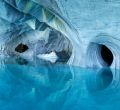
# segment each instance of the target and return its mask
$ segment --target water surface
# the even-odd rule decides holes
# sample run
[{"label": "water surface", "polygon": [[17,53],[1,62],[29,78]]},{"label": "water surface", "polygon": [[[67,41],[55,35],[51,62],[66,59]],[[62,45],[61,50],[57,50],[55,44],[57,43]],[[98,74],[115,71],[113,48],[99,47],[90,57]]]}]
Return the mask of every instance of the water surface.
[{"label": "water surface", "polygon": [[0,110],[92,110],[90,109],[97,110],[119,110],[120,108],[120,87],[119,70],[105,68],[99,69],[101,68],[82,68],[70,66],[63,64],[60,63],[54,64],[40,60],[30,61],[24,60],[26,59],[4,58],[6,59],[1,59],[0,72]]}]

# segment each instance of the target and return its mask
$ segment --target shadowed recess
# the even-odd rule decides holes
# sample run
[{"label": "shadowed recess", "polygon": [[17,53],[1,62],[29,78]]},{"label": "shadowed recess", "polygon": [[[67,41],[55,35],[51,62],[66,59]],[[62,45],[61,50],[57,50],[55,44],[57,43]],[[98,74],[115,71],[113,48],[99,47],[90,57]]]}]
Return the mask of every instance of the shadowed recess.
[{"label": "shadowed recess", "polygon": [[15,49],[16,52],[22,53],[26,51],[27,49],[28,51],[28,46],[26,45],[21,43],[21,44],[18,45]]},{"label": "shadowed recess", "polygon": [[101,45],[101,56],[103,59],[106,64],[107,62],[108,67],[109,66],[112,64],[113,60],[113,55],[111,51],[104,45]]}]

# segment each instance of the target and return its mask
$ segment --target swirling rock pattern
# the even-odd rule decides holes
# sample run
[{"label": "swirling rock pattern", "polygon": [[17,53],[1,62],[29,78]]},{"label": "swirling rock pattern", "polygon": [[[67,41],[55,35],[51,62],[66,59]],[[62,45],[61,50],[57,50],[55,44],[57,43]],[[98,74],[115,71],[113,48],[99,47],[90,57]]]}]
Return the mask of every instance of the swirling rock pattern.
[{"label": "swirling rock pattern", "polygon": [[[58,6],[57,7],[57,2],[53,1],[46,0],[46,2],[42,0],[26,0],[28,1],[20,0],[2,0],[0,3],[1,9],[4,10],[0,12],[1,32],[0,30],[1,40],[1,54],[3,54],[7,56],[10,55],[15,55],[25,57],[31,59],[31,57],[36,56],[40,54],[48,53],[52,51],[59,52],[64,51],[62,52],[68,53],[68,56],[72,56],[71,57],[68,62],[69,64],[73,64],[73,62],[77,62],[73,59],[75,59],[75,54],[77,53],[77,49],[75,49],[79,47],[79,41],[77,36],[76,38],[76,32],[74,28],[65,19],[62,15],[60,10]],[[29,49],[25,52],[20,54],[18,51],[16,53],[15,48],[20,44],[27,45]],[[71,36],[75,36],[74,38]]]},{"label": "swirling rock pattern", "polygon": [[[119,16],[120,18],[119,9],[120,5],[119,1],[104,0],[100,1],[94,0],[93,1],[87,0],[73,0],[75,1],[67,0],[45,0],[47,1],[41,0],[1,0],[0,3],[1,10],[0,15],[0,34],[1,54],[8,55],[15,55],[30,58],[42,54],[48,53],[53,51],[58,52],[65,51],[70,58],[66,62],[71,65],[75,65],[83,67],[101,67],[108,66],[114,68],[120,68],[119,57],[120,56],[119,49],[119,33],[120,35],[119,26]],[[14,50],[21,43],[28,46],[29,49],[23,53],[19,53]],[[107,51],[105,56],[101,53],[106,50],[102,47],[105,47]],[[111,63],[108,60],[110,59]]]},{"label": "swirling rock pattern", "polygon": [[119,10],[120,4],[120,2],[115,0],[104,0],[100,1],[96,0],[76,0],[72,1],[68,0],[58,0],[61,4],[61,9],[63,9],[64,15],[65,17],[66,15],[77,30],[79,34],[79,38],[81,39],[82,43],[82,48],[83,48],[81,52],[83,57],[80,65],[87,67],[102,67],[106,66],[108,62],[104,61],[104,60],[101,56],[101,45],[103,45],[105,46],[112,52],[113,56],[113,60],[111,64],[109,66],[113,68],[118,68],[120,67],[119,62],[119,55],[120,57],[119,50],[119,38],[120,30],[119,32],[120,16]]}]

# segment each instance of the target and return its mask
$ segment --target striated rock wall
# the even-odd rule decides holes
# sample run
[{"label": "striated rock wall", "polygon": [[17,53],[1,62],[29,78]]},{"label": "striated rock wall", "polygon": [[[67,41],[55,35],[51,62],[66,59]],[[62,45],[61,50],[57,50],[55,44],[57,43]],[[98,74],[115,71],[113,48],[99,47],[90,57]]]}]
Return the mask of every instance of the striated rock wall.
[{"label": "striated rock wall", "polygon": [[[59,52],[65,50],[70,56],[70,57],[67,63],[73,65],[84,67],[103,67],[108,66],[114,68],[114,67],[119,68],[120,66],[119,55],[120,57],[119,48],[120,48],[119,43],[119,37],[120,33],[119,29],[120,19],[119,6],[120,8],[120,2],[116,0],[100,0],[102,1],[94,0],[44,0],[26,0],[28,1],[22,0],[0,0],[0,7],[2,11],[0,11],[0,41],[1,49],[0,54],[10,55],[12,54],[25,57],[29,55],[31,57],[35,56],[37,51],[37,54],[47,53],[53,51]],[[21,43],[26,44],[30,47],[26,52],[22,53],[15,52],[15,47]],[[112,54],[106,52],[106,56],[110,56],[109,58],[102,56],[102,46],[105,46],[107,50],[111,52]],[[52,30],[57,33],[59,33],[55,35],[58,37],[52,37],[55,36],[50,34]],[[111,64],[106,61],[111,60]],[[61,39],[65,40],[62,43]],[[59,37],[60,34],[63,37]],[[55,46],[51,45],[54,44]],[[112,58],[114,59],[109,59]]]}]

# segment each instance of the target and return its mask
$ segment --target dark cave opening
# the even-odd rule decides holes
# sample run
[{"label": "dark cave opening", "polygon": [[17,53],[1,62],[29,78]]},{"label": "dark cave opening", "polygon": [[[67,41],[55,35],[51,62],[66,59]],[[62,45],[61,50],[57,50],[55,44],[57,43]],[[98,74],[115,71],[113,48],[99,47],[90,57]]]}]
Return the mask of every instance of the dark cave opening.
[{"label": "dark cave opening", "polygon": [[61,62],[67,62],[68,61],[70,57],[69,53],[63,50],[64,51],[56,52],[58,51],[55,52],[58,58],[58,60],[56,61]]},{"label": "dark cave opening", "polygon": [[22,53],[29,49],[27,45],[21,43],[18,45],[17,46],[15,49],[16,52]]},{"label": "dark cave opening", "polygon": [[111,51],[110,52],[110,48],[109,50],[105,45],[101,45],[101,56],[105,63],[109,66],[112,64],[113,60],[113,55]]}]

